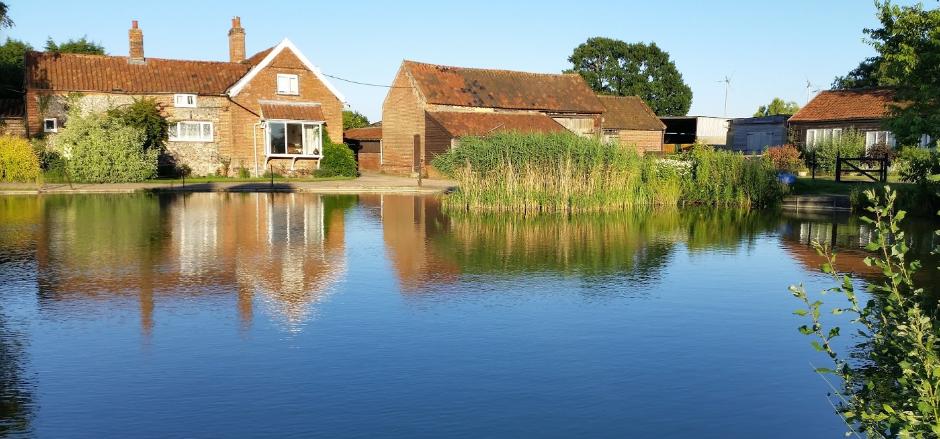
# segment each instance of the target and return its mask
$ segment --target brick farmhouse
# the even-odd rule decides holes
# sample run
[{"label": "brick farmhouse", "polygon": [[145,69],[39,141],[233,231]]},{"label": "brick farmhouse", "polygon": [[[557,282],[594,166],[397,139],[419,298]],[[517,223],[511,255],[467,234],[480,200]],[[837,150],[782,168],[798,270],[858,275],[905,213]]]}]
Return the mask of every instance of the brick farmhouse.
[{"label": "brick farmhouse", "polygon": [[337,142],[343,139],[342,124],[343,97],[291,41],[285,39],[275,46],[246,58],[245,32],[236,16],[228,33],[229,62],[198,61],[151,58],[144,57],[143,33],[135,20],[129,32],[130,56],[111,56],[31,52],[26,55],[25,104],[26,136],[49,136],[54,144],[55,133],[68,123],[68,108],[76,106],[85,112],[101,111],[142,98],[155,98],[170,123],[170,135],[163,164],[187,165],[196,175],[215,174],[236,175],[242,168],[257,176],[272,167],[276,172],[308,171],[319,166],[324,133]]},{"label": "brick farmhouse", "polygon": [[403,61],[383,104],[381,170],[398,174],[426,173],[431,159],[452,147],[456,139],[462,136],[483,135],[499,131],[550,132],[569,130],[582,135],[598,135],[605,107],[582,78],[575,74],[542,74],[513,71],[454,67]]}]

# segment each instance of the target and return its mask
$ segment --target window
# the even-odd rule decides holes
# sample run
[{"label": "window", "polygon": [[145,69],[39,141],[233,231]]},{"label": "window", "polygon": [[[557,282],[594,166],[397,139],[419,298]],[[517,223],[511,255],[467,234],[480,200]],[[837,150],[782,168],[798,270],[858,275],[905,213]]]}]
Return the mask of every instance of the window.
[{"label": "window", "polygon": [[57,119],[53,118],[46,118],[43,122],[43,131],[47,133],[53,133],[57,132],[58,128],[58,124]]},{"label": "window", "polygon": [[299,93],[298,76],[291,74],[277,74],[277,94],[288,95],[298,95]]},{"label": "window", "polygon": [[169,141],[176,141],[203,142],[209,142],[213,141],[213,126],[212,122],[193,121],[182,121],[169,125]]},{"label": "window", "polygon": [[930,135],[924,134],[921,137],[920,142],[920,146],[929,148],[935,146],[933,140]]},{"label": "window", "polygon": [[842,132],[842,128],[826,128],[824,129],[808,129],[806,133],[806,138],[805,145],[810,148],[815,146],[819,143],[841,137]]},{"label": "window", "polygon": [[895,147],[895,137],[891,132],[887,131],[869,131],[865,133],[866,137],[865,143],[866,151],[874,145],[879,144],[884,144],[890,147]]},{"label": "window", "polygon": [[321,157],[322,125],[317,123],[290,122],[280,121],[269,121],[267,125],[268,155],[301,156]]},{"label": "window", "polygon": [[174,97],[174,107],[192,108],[196,108],[197,96],[194,94],[175,94]]}]

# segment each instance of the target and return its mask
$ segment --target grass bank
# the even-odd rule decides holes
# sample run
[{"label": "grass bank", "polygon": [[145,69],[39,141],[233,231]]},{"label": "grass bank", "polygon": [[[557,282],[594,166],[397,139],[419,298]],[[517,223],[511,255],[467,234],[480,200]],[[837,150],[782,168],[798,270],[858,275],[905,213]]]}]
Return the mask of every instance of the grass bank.
[{"label": "grass bank", "polygon": [[477,211],[508,211],[527,214],[566,212],[616,211],[635,207],[698,204],[743,207],[770,205],[779,200],[784,192],[771,165],[765,160],[749,160],[739,154],[702,147],[672,159],[638,155],[633,149],[613,146],[596,139],[579,137],[569,133],[543,134],[498,133],[490,136],[463,138],[458,146],[434,159],[433,166],[458,182],[458,189],[444,199],[445,208],[454,210]]},{"label": "grass bank", "polygon": [[797,195],[839,195],[848,196],[853,210],[859,212],[864,211],[866,207],[872,206],[864,195],[865,190],[873,189],[879,193],[883,192],[885,185],[889,185],[898,194],[895,203],[898,209],[907,211],[911,215],[934,218],[940,208],[940,183],[933,181],[921,183],[913,183],[901,182],[889,177],[888,183],[873,182],[869,180],[865,181],[849,181],[835,182],[832,177],[818,176],[815,180],[810,178],[798,178],[792,187],[792,194]]}]

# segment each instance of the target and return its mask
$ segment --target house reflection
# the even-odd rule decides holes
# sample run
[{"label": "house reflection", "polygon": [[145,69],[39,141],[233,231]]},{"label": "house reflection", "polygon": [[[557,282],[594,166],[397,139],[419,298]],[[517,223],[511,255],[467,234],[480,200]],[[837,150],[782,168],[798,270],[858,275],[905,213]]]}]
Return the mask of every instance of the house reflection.
[{"label": "house reflection", "polygon": [[248,194],[210,193],[182,195],[91,196],[57,199],[47,202],[37,251],[39,291],[43,308],[52,311],[61,306],[107,301],[117,304],[136,299],[139,308],[142,331],[147,336],[154,328],[155,309],[164,301],[234,295],[238,315],[243,325],[251,325],[257,303],[291,330],[299,329],[310,317],[314,307],[345,274],[344,210],[352,204],[346,200],[307,194],[258,193]]},{"label": "house reflection", "polygon": [[448,217],[443,213],[439,197],[378,194],[376,195],[359,195],[359,203],[374,212],[382,223],[383,237],[387,255],[396,273],[401,291],[410,293],[422,291],[431,286],[455,282],[461,270],[453,256],[442,252],[433,244],[436,238],[448,233],[449,225]]}]

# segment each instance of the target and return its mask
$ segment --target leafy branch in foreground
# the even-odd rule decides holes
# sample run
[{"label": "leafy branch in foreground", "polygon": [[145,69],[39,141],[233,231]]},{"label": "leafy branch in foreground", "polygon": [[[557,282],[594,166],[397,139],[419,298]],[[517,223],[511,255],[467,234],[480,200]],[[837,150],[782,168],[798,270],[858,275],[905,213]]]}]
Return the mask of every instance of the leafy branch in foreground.
[{"label": "leafy branch in foreground", "polygon": [[810,321],[799,328],[800,332],[814,338],[812,345],[817,351],[826,353],[833,363],[833,368],[816,368],[817,373],[839,377],[842,381],[841,390],[831,383],[833,404],[850,430],[848,434],[876,438],[931,438],[940,435],[940,326],[936,318],[936,303],[930,303],[923,289],[915,286],[913,275],[922,265],[917,261],[908,261],[905,234],[900,225],[905,216],[905,211],[894,211],[896,193],[886,186],[884,196],[878,196],[873,189],[865,192],[873,207],[867,208],[872,218],[863,218],[875,229],[874,237],[865,249],[875,254],[865,259],[865,264],[881,269],[884,279],[881,284],[872,283],[868,288],[871,298],[863,305],[849,276],[837,272],[835,255],[830,248],[813,242],[817,252],[826,259],[821,270],[839,282],[839,286],[824,290],[821,294],[840,294],[847,300],[848,307],[831,309],[833,315],[851,314],[855,333],[862,342],[860,351],[849,355],[839,351],[833,341],[844,334],[838,326],[826,327],[823,321],[823,302],[810,296],[802,285],[790,286],[791,293],[804,304],[794,313]]}]

